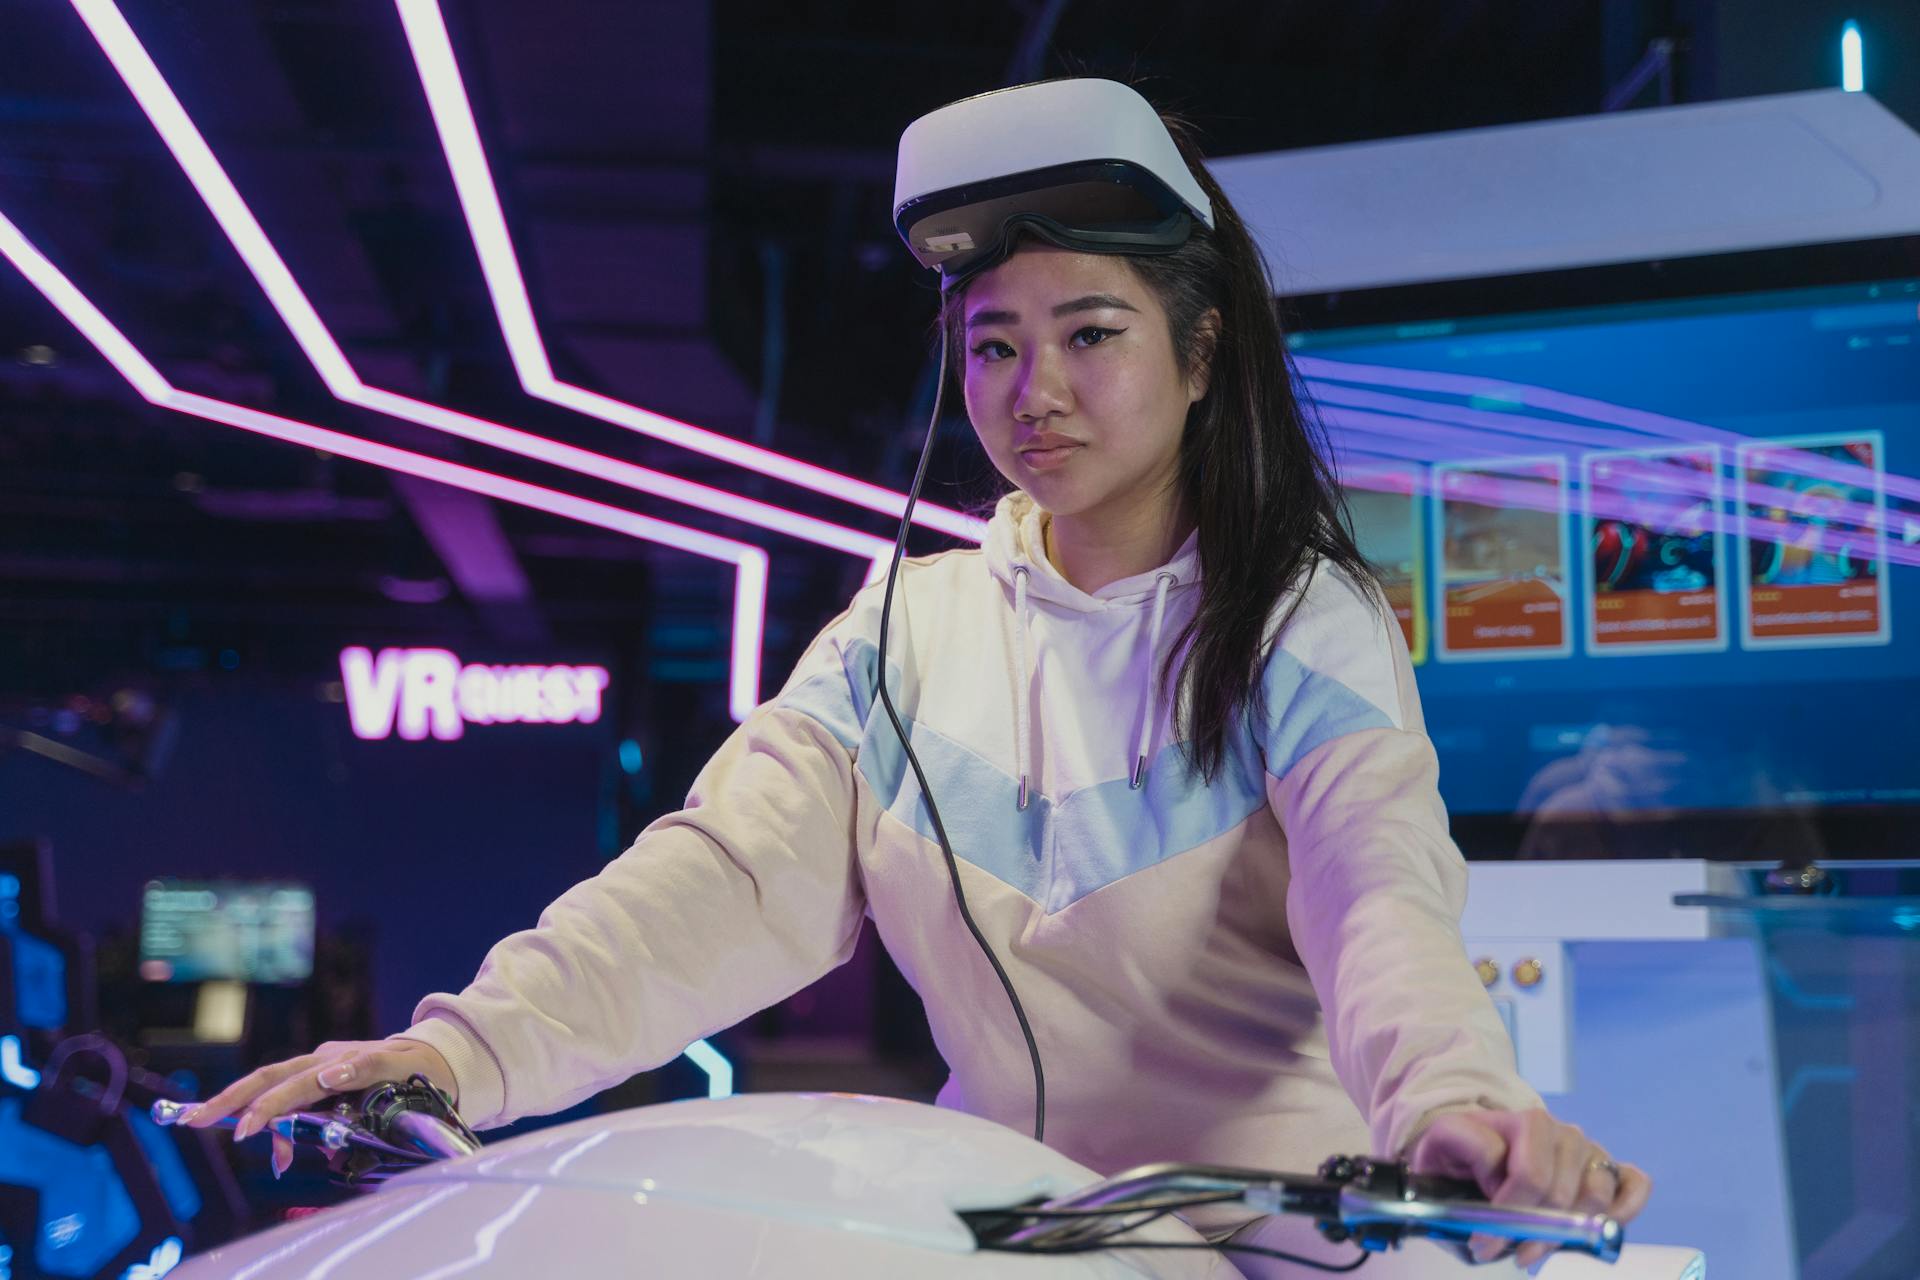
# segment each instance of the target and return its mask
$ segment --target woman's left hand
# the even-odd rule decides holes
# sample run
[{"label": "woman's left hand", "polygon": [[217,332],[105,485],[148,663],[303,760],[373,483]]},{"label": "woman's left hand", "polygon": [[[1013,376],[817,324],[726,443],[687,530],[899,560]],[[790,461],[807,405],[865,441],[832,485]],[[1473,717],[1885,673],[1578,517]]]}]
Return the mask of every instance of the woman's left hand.
[{"label": "woman's left hand", "polygon": [[[1542,1207],[1608,1215],[1625,1224],[1643,1210],[1651,1191],[1651,1178],[1633,1164],[1618,1164],[1574,1125],[1559,1122],[1543,1109],[1520,1112],[1481,1110],[1442,1113],[1432,1121],[1415,1146],[1409,1164],[1415,1172],[1474,1180],[1492,1203],[1516,1207]],[[1513,1257],[1519,1267],[1528,1268],[1547,1256],[1556,1246],[1534,1240],[1521,1245]],[[1484,1262],[1498,1256],[1509,1242],[1490,1236],[1475,1236],[1469,1247],[1476,1261]]]}]

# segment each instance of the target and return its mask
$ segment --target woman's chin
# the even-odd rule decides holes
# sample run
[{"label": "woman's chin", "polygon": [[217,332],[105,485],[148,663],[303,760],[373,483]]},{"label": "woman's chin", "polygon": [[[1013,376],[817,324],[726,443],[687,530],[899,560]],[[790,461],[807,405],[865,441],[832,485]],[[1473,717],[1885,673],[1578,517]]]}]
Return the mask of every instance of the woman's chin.
[{"label": "woman's chin", "polygon": [[1080,491],[1079,487],[1046,477],[1025,476],[1019,486],[1036,506],[1053,518],[1075,518],[1099,504]]}]

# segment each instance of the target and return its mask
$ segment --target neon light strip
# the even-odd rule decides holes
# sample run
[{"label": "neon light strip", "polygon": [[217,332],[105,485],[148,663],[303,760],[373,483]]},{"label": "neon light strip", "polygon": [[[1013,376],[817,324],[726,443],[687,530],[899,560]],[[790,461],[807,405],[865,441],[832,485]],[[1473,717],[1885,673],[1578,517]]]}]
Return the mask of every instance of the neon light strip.
[{"label": "neon light strip", "polygon": [[1845,23],[1841,40],[1843,89],[1848,92],[1864,92],[1864,71],[1863,38],[1857,22],[1851,20]]},{"label": "neon light strip", "polygon": [[[1501,460],[1489,459],[1483,464],[1468,462],[1456,464],[1463,469],[1450,473],[1447,498],[1492,507],[1535,510],[1560,515],[1565,514],[1557,493],[1564,485],[1551,487],[1555,497],[1542,496],[1550,487],[1539,481],[1502,479],[1495,471]],[[1726,538],[1745,536],[1832,552],[1858,550],[1862,539],[1821,524],[1778,521],[1749,513],[1714,510],[1699,521],[1700,526]],[[1632,496],[1615,491],[1602,498],[1588,490],[1586,509],[1592,516],[1645,523],[1645,512]],[[1875,558],[1902,564],[1920,564],[1920,547],[1900,547],[1887,542],[1875,526],[1861,529],[1873,546]],[[1476,465],[1486,465],[1487,471],[1474,471]]]},{"label": "neon light strip", "polygon": [[744,720],[758,700],[768,561],[761,548],[448,461],[430,457],[174,388],[130,341],[0,211],[0,252],[81,332],[148,403],[279,440],[318,449],[727,563],[736,570],[729,690],[730,711],[736,721]]},{"label": "neon light strip", "polygon": [[342,401],[439,431],[838,550],[874,562],[890,554],[892,543],[861,532],[388,391],[365,386],[158,69],[112,0],[71,0],[76,9],[305,354],[333,395]]},{"label": "neon light strip", "polygon": [[[1346,408],[1328,408],[1321,414],[1326,423],[1337,429],[1339,439],[1393,453],[1408,461],[1433,462],[1473,461],[1513,456],[1518,447],[1513,439],[1492,435],[1476,428],[1439,425],[1426,421]],[[1715,517],[1702,523],[1728,535],[1739,531],[1736,519],[1718,512],[1719,491],[1710,476],[1676,468],[1660,482],[1662,488],[1709,501]],[[1800,455],[1791,467],[1779,467],[1794,474],[1835,476],[1855,488],[1873,490],[1879,483],[1874,470],[1810,455]],[[1828,520],[1840,519],[1868,531],[1877,531],[1887,519],[1878,503],[1849,501],[1834,503],[1825,514]],[[1746,491],[1751,501],[1792,509],[1802,495],[1780,487],[1749,482]],[[1606,517],[1633,519],[1630,502],[1624,500],[1606,507],[1595,506],[1594,513]],[[1664,447],[1677,451],[1708,449],[1718,446],[1668,442]],[[1756,517],[1749,528],[1765,523]]]},{"label": "neon light strip", "polygon": [[[528,294],[438,0],[397,0],[398,10],[512,362],[527,394],[601,421],[898,518],[904,509],[906,495],[658,414],[555,378]],[[914,508],[914,522],[976,543],[984,539],[985,523],[956,511],[919,501]]]},{"label": "neon light strip", "polygon": [[713,1098],[725,1098],[733,1095],[734,1069],[730,1061],[705,1039],[693,1042],[683,1054],[706,1074],[708,1081],[708,1097]]},{"label": "neon light strip", "polygon": [[[1431,494],[1430,479],[1423,473],[1426,463],[1456,463],[1465,470],[1454,472],[1448,497],[1486,506],[1564,514],[1557,490],[1547,497],[1540,482],[1501,480],[1494,469],[1511,455],[1484,453],[1469,459],[1445,451],[1420,453],[1406,447],[1405,442],[1371,430],[1343,432],[1335,444],[1341,483],[1349,488],[1404,494],[1404,479],[1380,474],[1381,458],[1422,468],[1415,482],[1417,492]],[[1859,539],[1832,527],[1773,520],[1739,510],[1723,511],[1716,500],[1708,513],[1700,513],[1697,524],[1723,538],[1745,537],[1811,547],[1831,552],[1858,548]],[[1645,523],[1645,507],[1630,494],[1610,490],[1603,496],[1587,491],[1585,510],[1590,516]],[[1920,549],[1876,536],[1875,555],[1893,564],[1920,565]],[[1658,489],[1687,493],[1692,482],[1677,474],[1660,480]],[[1871,523],[1860,526],[1860,532],[1874,534],[1880,523],[1877,514]],[[1489,470],[1476,473],[1470,468],[1482,462]],[[1863,504],[1848,504],[1850,509],[1872,511]],[[1764,486],[1749,485],[1749,498]],[[1792,497],[1779,489],[1765,491]]]},{"label": "neon light strip", "polygon": [[[1747,444],[1765,444],[1766,437],[1749,437],[1726,429],[1529,384],[1517,383],[1481,376],[1347,362],[1320,357],[1302,356],[1295,358],[1296,366],[1306,378],[1392,387],[1471,397],[1484,397],[1618,426],[1665,440],[1721,444],[1730,449]],[[1843,483],[1853,483],[1846,465],[1808,457],[1796,473]],[[1920,480],[1903,475],[1885,474],[1884,493],[1920,501]]]},{"label": "neon light strip", "polygon": [[41,1073],[26,1065],[24,1060],[22,1039],[16,1035],[0,1036],[0,1080],[20,1090],[35,1090],[41,1082]]},{"label": "neon light strip", "polygon": [[1308,379],[1386,386],[1471,397],[1481,397],[1620,426],[1660,438],[1726,442],[1745,440],[1736,433],[1686,420],[1531,385],[1482,376],[1359,363],[1314,356],[1298,356],[1294,363]]},{"label": "neon light strip", "polygon": [[1543,441],[1572,444],[1581,448],[1631,450],[1645,447],[1651,442],[1645,434],[1621,429],[1591,426],[1527,414],[1493,411],[1348,386],[1324,380],[1309,381],[1310,396],[1318,404],[1382,412],[1402,417],[1474,428],[1489,433],[1513,436],[1535,445]]}]

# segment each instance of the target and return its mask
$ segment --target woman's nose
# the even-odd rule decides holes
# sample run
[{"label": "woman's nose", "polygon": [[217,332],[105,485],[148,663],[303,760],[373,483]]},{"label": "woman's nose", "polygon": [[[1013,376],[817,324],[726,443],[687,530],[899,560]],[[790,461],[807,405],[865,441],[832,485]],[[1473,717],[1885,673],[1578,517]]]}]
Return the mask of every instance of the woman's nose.
[{"label": "woman's nose", "polygon": [[1059,361],[1043,352],[1028,359],[1020,380],[1013,409],[1016,418],[1031,421],[1071,412],[1073,399],[1070,386]]}]

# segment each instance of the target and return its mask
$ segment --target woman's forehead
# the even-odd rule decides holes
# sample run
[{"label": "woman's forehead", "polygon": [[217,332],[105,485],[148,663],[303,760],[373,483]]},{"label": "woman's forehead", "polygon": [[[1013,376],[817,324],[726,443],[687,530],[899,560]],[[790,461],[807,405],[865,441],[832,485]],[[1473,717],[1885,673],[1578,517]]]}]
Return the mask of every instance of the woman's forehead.
[{"label": "woman's forehead", "polygon": [[1130,265],[1119,255],[1085,253],[1042,243],[1022,247],[1007,259],[976,277],[968,286],[964,306],[968,315],[982,309],[1021,310],[1017,303],[1024,302],[1042,318],[1051,305],[1093,293],[1114,295],[1137,309],[1145,310],[1152,302]]}]

